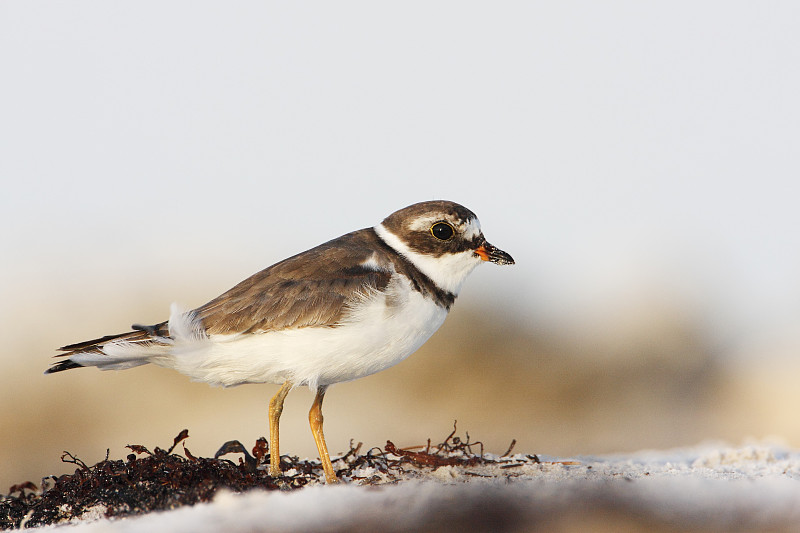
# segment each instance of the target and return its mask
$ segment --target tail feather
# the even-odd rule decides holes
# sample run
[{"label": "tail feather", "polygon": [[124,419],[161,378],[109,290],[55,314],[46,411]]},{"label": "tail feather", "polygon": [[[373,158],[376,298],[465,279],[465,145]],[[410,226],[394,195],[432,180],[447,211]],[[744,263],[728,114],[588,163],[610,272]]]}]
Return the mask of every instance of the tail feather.
[{"label": "tail feather", "polygon": [[104,369],[122,369],[147,363],[147,354],[133,348],[138,347],[145,348],[157,345],[164,346],[164,341],[169,338],[168,322],[164,322],[150,326],[132,325],[133,331],[119,334],[103,336],[99,338],[67,345],[58,349],[64,353],[56,354],[57,358],[65,357],[69,359],[54,363],[44,373],[49,374],[86,366],[97,366]]},{"label": "tail feather", "polygon": [[52,364],[50,368],[45,371],[45,374],[49,374],[63,371],[75,368],[78,368],[82,366],[70,360],[65,360]]}]

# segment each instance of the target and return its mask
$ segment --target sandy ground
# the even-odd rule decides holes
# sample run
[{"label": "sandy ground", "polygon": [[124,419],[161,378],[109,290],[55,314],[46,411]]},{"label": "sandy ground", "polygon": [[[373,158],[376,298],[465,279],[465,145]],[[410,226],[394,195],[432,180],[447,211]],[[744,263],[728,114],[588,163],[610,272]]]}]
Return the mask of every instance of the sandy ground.
[{"label": "sandy ground", "polygon": [[[147,532],[354,531],[795,531],[800,529],[800,452],[774,444],[757,443],[736,447],[710,443],[687,448],[598,457],[552,458],[519,454],[497,459],[495,464],[464,467],[445,466],[426,473],[411,469],[401,482],[376,486],[361,486],[353,480],[332,487],[320,484],[289,493],[255,491],[243,494],[220,492],[211,503],[127,519],[109,520],[100,518],[102,509],[73,525],[50,526],[42,529],[81,532]],[[377,472],[359,472],[359,476],[381,475]]]}]

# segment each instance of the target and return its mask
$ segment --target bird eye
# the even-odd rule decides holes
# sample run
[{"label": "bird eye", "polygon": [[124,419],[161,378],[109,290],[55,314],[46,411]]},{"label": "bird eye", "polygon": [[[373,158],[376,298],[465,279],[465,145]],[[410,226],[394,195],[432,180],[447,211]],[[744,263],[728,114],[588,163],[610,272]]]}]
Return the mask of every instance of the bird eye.
[{"label": "bird eye", "polygon": [[444,222],[436,222],[430,229],[431,234],[436,238],[443,241],[447,241],[451,239],[454,235],[454,231],[453,227],[449,224]]}]

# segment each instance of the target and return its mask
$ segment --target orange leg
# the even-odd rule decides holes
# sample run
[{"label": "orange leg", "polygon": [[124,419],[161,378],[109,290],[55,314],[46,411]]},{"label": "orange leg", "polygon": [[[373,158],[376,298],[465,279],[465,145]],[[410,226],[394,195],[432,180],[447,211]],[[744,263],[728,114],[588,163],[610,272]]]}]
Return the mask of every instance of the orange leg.
[{"label": "orange leg", "polygon": [[322,404],[327,387],[318,387],[315,399],[309,412],[309,420],[311,428],[318,450],[327,483],[337,483],[338,481],[331,462],[323,433],[323,425]]},{"label": "orange leg", "polygon": [[279,420],[282,413],[284,401],[288,393],[292,387],[291,381],[286,381],[272,398],[269,404],[269,419],[270,441],[270,468],[269,472],[272,477],[278,477],[281,475],[280,462],[279,439]]}]

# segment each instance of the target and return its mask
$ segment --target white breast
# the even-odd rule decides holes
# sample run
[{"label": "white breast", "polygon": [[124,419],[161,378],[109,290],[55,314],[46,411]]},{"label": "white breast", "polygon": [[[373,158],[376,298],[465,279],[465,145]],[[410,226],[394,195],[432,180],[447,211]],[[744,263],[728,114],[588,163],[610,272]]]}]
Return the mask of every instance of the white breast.
[{"label": "white breast", "polygon": [[183,345],[174,345],[167,356],[151,358],[150,362],[175,369],[197,380],[216,385],[230,386],[246,383],[282,383],[287,380],[314,388],[355,379],[375,373],[398,363],[414,352],[440,327],[448,312],[413,289],[406,277],[394,275],[386,291],[365,295],[363,301],[353,307],[346,319],[337,327],[311,327],[256,334],[234,335],[217,335]]}]

